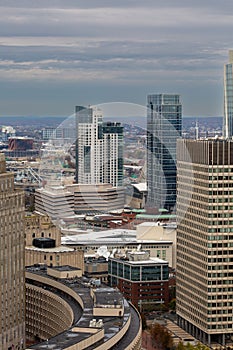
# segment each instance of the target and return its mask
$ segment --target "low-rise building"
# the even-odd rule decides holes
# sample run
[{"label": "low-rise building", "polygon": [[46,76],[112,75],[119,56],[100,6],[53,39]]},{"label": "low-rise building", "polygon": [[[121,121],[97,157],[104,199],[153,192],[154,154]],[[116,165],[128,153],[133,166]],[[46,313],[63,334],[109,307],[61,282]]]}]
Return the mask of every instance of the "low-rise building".
[{"label": "low-rise building", "polygon": [[66,186],[67,190],[73,193],[74,199],[74,210],[76,214],[93,214],[102,212],[106,213],[110,211],[124,208],[124,187],[115,187],[110,184],[106,183],[100,184],[75,184]]},{"label": "low-rise building", "polygon": [[61,219],[64,217],[68,217],[74,215],[74,199],[73,194],[69,191],[63,186],[52,186],[48,187],[36,189],[35,194],[35,208],[36,212],[44,214],[49,216],[54,219]]},{"label": "low-rise building", "polygon": [[[67,266],[59,269],[53,268],[47,270],[45,266],[33,266],[26,269],[26,321],[27,349],[43,349],[70,350],[93,349],[104,350],[117,348],[122,349],[141,350],[141,318],[134,306],[125,300],[120,292],[112,288],[104,286],[92,287],[85,279],[77,277],[77,271]],[[61,273],[66,277],[64,279]]]},{"label": "low-rise building", "polygon": [[115,210],[124,208],[124,187],[114,187],[110,184],[84,185],[86,184],[68,184],[64,186],[47,185],[42,188],[36,189],[35,194],[35,210],[40,213],[47,214],[53,218],[60,219],[73,216],[76,214],[93,215],[97,213],[106,213]]},{"label": "low-rise building", "polygon": [[157,258],[150,258],[149,253],[144,251],[133,251],[123,255],[118,255],[109,258],[109,281],[111,286],[116,287],[121,291],[126,299],[131,301],[135,306],[141,309],[145,308],[147,305],[156,304],[168,304],[169,300],[169,273],[168,262]]},{"label": "low-rise building", "polygon": [[94,254],[90,255],[86,255],[84,259],[84,275],[88,277],[89,278],[94,278],[99,279],[103,282],[107,282],[108,280],[108,261],[103,257],[99,257]]},{"label": "low-rise building", "polygon": [[26,266],[30,266],[36,264],[45,264],[52,267],[57,267],[65,265],[69,265],[78,268],[80,268],[83,273],[84,269],[84,254],[82,250],[78,250],[74,247],[66,247],[61,245],[61,232],[60,228],[56,226],[49,216],[36,214],[26,215],[25,222],[25,236],[26,240],[25,255],[25,262]]},{"label": "low-rise building", "polygon": [[165,245],[161,245],[161,246],[155,250],[150,248],[150,257],[157,257],[169,261],[169,266],[175,268],[176,268],[176,223],[164,224],[157,222],[144,222],[136,226],[137,235],[137,239],[143,242],[155,240],[162,242],[166,242],[168,241],[172,242],[171,249],[166,249]]},{"label": "low-rise building", "polygon": [[169,267],[175,268],[176,263],[175,258],[176,251],[175,250],[176,243],[175,239],[176,235],[176,226],[173,224],[169,224],[161,226],[154,223],[145,224],[144,226],[140,226],[137,230],[121,229],[115,229],[96,232],[91,231],[84,234],[79,234],[78,231],[72,228],[62,230],[63,235],[62,240],[62,245],[69,247],[75,247],[76,249],[84,251],[85,256],[96,254],[99,248],[105,245],[110,253],[116,252],[124,254],[130,250],[137,250],[140,245],[141,250],[149,251],[151,257],[156,257],[168,261]]},{"label": "low-rise building", "polygon": [[133,183],[127,186],[126,193],[126,203],[131,207],[137,209],[141,209],[145,207],[147,196],[147,183],[145,182],[141,182],[143,183]]}]

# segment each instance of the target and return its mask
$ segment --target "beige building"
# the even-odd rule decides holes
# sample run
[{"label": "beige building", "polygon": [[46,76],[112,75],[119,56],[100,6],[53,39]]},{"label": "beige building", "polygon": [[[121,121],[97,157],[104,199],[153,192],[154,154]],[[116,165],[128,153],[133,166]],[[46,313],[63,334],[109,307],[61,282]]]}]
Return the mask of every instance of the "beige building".
[{"label": "beige building", "polygon": [[[139,243],[143,244],[143,249],[150,249],[150,257],[156,257],[168,261],[170,267],[176,268],[176,225],[162,225],[157,223],[151,222],[145,222],[138,225],[136,229],[137,233],[137,239]],[[157,242],[157,244],[150,244],[153,242]]]},{"label": "beige building", "polygon": [[[47,271],[39,267],[29,267],[26,271],[26,308],[27,312],[26,325],[27,340],[37,343],[33,345],[28,345],[27,349],[56,349],[77,350],[90,349],[106,350],[116,348],[127,350],[141,350],[141,336],[142,328],[140,315],[133,305],[127,302],[119,291],[109,287],[103,286],[96,288],[89,285],[80,278],[71,276],[65,279],[57,274],[59,269],[52,268]],[[70,273],[72,269],[66,266],[61,268],[65,275]],[[50,272],[55,269],[55,274]]]},{"label": "beige building", "polygon": [[58,226],[55,225],[52,221],[49,216],[41,214],[41,215],[34,213],[36,214],[29,214],[25,216],[25,230],[26,242],[26,246],[32,246],[34,238],[47,237],[55,240],[57,246],[61,245],[61,232]]},{"label": "beige building", "polygon": [[177,213],[178,218],[177,229],[177,310],[178,324],[196,338],[205,343],[214,347],[216,343],[225,347],[232,346],[233,332],[233,214],[233,140],[178,140],[177,168],[178,178]]},{"label": "beige building", "polygon": [[114,187],[110,184],[106,183],[104,184],[98,184],[94,185],[90,184],[79,184],[67,185],[67,190],[73,193],[74,199],[74,209],[75,213],[82,214],[100,212],[108,212],[113,210],[120,209],[124,208],[124,187]]},{"label": "beige building", "polygon": [[90,214],[98,212],[107,212],[118,209],[124,208],[124,187],[114,187],[110,184],[98,184],[94,185],[88,184],[68,184],[64,186],[53,186],[37,189],[35,193],[35,208],[36,212],[48,215],[54,219],[60,219],[73,216],[75,214]]},{"label": "beige building", "polygon": [[139,183],[133,183],[129,185],[128,186],[125,195],[126,198],[125,201],[129,207],[136,209],[141,209],[145,207],[147,196],[147,184],[146,182],[143,182]]},{"label": "beige building", "polygon": [[[83,234],[74,234],[76,231],[69,230],[69,235],[67,234],[68,230],[64,230],[64,234],[62,238],[62,245],[69,247],[74,247],[78,250],[84,251],[85,257],[90,260],[99,256],[100,256],[98,252],[104,245],[110,253],[117,252],[123,254],[129,250],[137,250],[140,246],[141,250],[150,251],[150,257],[157,257],[169,262],[169,267],[176,268],[176,224],[167,224],[161,227],[152,222],[148,222],[138,226],[137,230],[117,229],[106,230],[97,232],[91,232]],[[100,272],[97,268],[94,272],[91,267],[88,271],[85,266],[85,271],[89,274]],[[101,266],[100,268],[104,272]]]},{"label": "beige building", "polygon": [[64,279],[69,279],[73,278],[73,279],[82,277],[82,272],[80,269],[67,265],[62,265],[64,266],[48,267],[47,270],[47,274],[55,278]]},{"label": "beige building", "polygon": [[25,305],[24,288],[24,200],[24,195],[22,191],[18,191],[14,189],[14,177],[13,173],[6,173],[5,158],[0,153],[0,260],[1,266],[0,271],[1,275],[0,294],[1,315],[0,320],[0,346],[1,350],[16,349],[24,349],[25,337],[25,313],[24,309]]},{"label": "beige building", "polygon": [[84,254],[82,250],[78,250],[74,247],[69,247],[61,246],[61,232],[59,228],[53,223],[50,217],[46,215],[33,214],[29,216],[26,216],[25,223],[25,234],[26,238],[25,257],[25,262],[26,266],[30,266],[36,264],[45,264],[48,266],[57,266],[68,265],[79,268],[84,272]]},{"label": "beige building", "polygon": [[73,194],[69,191],[63,186],[46,186],[48,187],[36,189],[35,194],[35,210],[40,213],[48,215],[54,219],[59,219],[64,217],[68,217],[74,215],[74,199]]}]

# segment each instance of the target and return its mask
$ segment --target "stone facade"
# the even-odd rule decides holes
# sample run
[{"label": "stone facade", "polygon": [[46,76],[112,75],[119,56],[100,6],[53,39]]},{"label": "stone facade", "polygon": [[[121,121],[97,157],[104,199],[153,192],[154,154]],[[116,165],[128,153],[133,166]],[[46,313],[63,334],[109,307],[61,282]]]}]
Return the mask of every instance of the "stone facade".
[{"label": "stone facade", "polygon": [[[84,272],[84,254],[82,250],[78,250],[74,247],[70,248],[70,247],[61,246],[61,232],[59,228],[54,224],[49,216],[41,214],[34,214],[26,217],[25,230],[26,243],[25,256],[25,265],[30,266],[36,264],[45,264],[48,266],[57,266],[68,265],[79,268]],[[33,241],[36,237],[36,239],[43,238],[49,238],[55,240],[55,248],[38,248],[33,245]]]},{"label": "stone facade", "polygon": [[1,350],[7,350],[12,348],[17,349],[24,349],[25,316],[24,305],[25,305],[24,290],[24,195],[22,191],[18,191],[14,189],[14,177],[13,173],[6,173],[5,158],[0,153],[0,265],[1,280],[0,289],[0,303],[1,307],[0,328],[0,346]]}]

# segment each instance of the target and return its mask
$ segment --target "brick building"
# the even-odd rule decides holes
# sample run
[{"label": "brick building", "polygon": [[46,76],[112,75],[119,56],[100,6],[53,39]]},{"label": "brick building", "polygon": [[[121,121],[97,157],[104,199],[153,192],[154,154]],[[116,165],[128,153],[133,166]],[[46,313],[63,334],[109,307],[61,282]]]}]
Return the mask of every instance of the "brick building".
[{"label": "brick building", "polygon": [[157,258],[150,258],[149,253],[140,251],[128,252],[125,256],[114,257],[109,259],[109,278],[111,286],[117,286],[127,300],[130,300],[138,308],[143,309],[148,304],[167,304],[169,300],[169,289],[168,285],[169,275],[168,262]]}]

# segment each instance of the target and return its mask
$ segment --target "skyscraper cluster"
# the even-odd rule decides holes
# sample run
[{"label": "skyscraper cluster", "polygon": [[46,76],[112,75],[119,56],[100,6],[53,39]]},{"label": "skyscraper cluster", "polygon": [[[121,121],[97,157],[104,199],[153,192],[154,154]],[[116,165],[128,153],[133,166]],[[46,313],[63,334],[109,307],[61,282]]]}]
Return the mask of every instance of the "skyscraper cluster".
[{"label": "skyscraper cluster", "polygon": [[[148,194],[147,207],[177,212],[177,315],[178,325],[204,343],[210,346],[214,344],[225,346],[233,343],[233,138],[233,51],[230,51],[229,60],[224,69],[224,111],[223,138],[205,139],[181,139],[182,119],[182,107],[180,96],[176,94],[148,94],[147,105],[147,174]],[[1,280],[0,291],[1,307],[0,330],[0,346],[1,350],[23,349],[25,328],[24,267],[24,201],[23,192],[14,190],[14,175],[6,172],[5,159],[0,153],[0,246]],[[76,206],[82,209],[76,191],[82,197],[85,191],[78,188],[83,185],[97,186],[107,184],[117,188],[123,186],[123,128],[120,123],[104,122],[101,109],[93,107],[76,106],[76,184],[70,185],[76,199]],[[88,196],[95,201],[95,207],[97,201],[91,190],[87,187]],[[115,191],[109,201],[113,201]],[[109,188],[105,191],[111,195]]]}]

